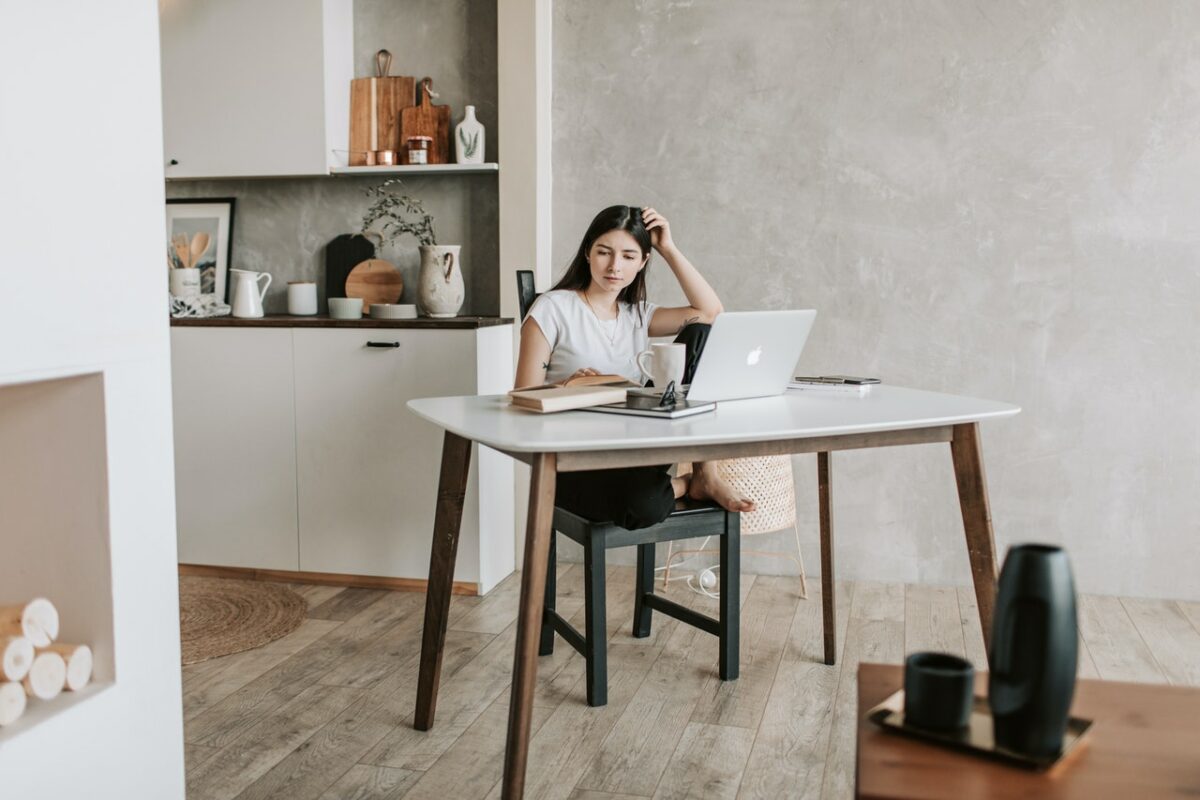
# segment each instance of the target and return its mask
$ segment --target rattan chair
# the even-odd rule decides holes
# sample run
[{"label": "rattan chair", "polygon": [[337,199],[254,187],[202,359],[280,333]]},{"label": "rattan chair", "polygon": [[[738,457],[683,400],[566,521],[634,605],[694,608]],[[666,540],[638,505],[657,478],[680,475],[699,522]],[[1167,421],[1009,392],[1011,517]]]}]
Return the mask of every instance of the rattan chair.
[{"label": "rattan chair", "polygon": [[[716,462],[718,471],[725,480],[742,495],[752,497],[756,502],[756,510],[741,513],[741,536],[748,537],[791,528],[795,532],[796,553],[743,549],[742,554],[787,558],[798,564],[801,598],[807,599],[806,572],[800,547],[791,456],[782,455],[734,459]],[[672,566],[681,557],[718,552],[713,548],[674,550],[674,542],[669,542],[663,578],[664,589],[669,580]]]}]

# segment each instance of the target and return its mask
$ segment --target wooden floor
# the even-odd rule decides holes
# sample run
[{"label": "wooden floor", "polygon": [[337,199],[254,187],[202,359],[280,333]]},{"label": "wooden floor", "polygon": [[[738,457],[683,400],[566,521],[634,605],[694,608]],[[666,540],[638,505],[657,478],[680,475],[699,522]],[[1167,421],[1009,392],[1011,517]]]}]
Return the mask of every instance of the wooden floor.
[{"label": "wooden floor", "polygon": [[[609,705],[591,710],[584,701],[583,659],[559,639],[553,655],[540,658],[526,798],[843,798],[852,796],[855,728],[855,665],[860,661],[900,663],[906,651],[933,649],[965,654],[979,666],[985,657],[973,595],[970,589],[862,582],[838,584],[839,664],[823,666],[819,581],[810,581],[810,598],[800,602],[795,578],[743,577],[741,678],[723,685],[716,677],[717,639],[656,613],[651,638],[631,638],[633,569],[615,566],[608,571]],[[514,575],[485,598],[453,599],[435,729],[424,734],[411,729],[424,595],[337,587],[295,586],[311,603],[308,618],[294,633],[262,648],[184,668],[183,674],[188,798],[375,798],[498,799],[520,578]],[[1200,686],[1200,603],[1088,596],[1081,599],[1080,676]],[[566,563],[559,568],[559,611],[582,628],[581,566]],[[669,597],[715,615],[715,602],[673,582]]]}]

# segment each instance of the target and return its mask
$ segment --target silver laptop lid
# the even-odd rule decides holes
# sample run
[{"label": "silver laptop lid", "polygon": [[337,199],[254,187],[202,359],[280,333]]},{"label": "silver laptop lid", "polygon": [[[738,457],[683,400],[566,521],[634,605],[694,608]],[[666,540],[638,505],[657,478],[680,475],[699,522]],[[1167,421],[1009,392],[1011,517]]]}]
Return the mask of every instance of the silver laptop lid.
[{"label": "silver laptop lid", "polygon": [[782,311],[726,312],[718,315],[712,326],[687,395],[689,401],[719,401],[778,395],[784,392],[793,374],[816,315],[816,310],[788,310]]}]

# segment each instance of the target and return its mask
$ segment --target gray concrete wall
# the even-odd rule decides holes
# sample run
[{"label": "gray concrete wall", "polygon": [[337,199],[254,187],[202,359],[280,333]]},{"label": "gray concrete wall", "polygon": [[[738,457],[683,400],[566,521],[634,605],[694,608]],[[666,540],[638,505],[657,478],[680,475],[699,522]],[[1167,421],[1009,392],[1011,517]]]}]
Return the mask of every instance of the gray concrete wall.
[{"label": "gray concrete wall", "polygon": [[[433,77],[437,103],[452,106],[452,126],[462,120],[465,104],[477,105],[477,117],[486,129],[485,160],[495,161],[498,150],[496,103],[496,3],[477,0],[354,0],[355,75],[375,75],[374,54],[381,48],[393,53],[392,74]],[[357,232],[370,201],[364,190],[383,181],[383,177],[272,180],[168,182],[167,197],[236,197],[232,266],[270,272],[274,279],[267,297],[267,313],[285,313],[287,280],[317,279],[322,311],[324,307],[324,245],[338,234]],[[498,199],[495,175],[441,175],[405,179],[405,187],[434,215],[439,244],[461,244],[467,295],[461,314],[497,314],[499,310],[498,267]],[[415,303],[418,245],[411,237],[385,246],[380,255],[398,266],[406,282],[402,302]]]},{"label": "gray concrete wall", "polygon": [[[813,307],[820,311],[801,370],[879,375],[885,382],[1011,401],[1025,408],[1017,418],[982,427],[999,552],[1023,540],[1066,545],[1083,590],[1103,593],[1200,599],[1200,419],[1191,396],[1200,379],[1195,310],[1200,301],[1200,47],[1200,5],[1184,1],[1044,0],[996,3],[787,0],[557,0],[554,15],[554,258],[564,267],[593,213],[612,202],[654,205],[671,219],[677,240],[733,310]],[[834,489],[839,577],[953,583],[970,581],[948,447],[834,454]],[[818,572],[814,457],[796,458],[801,534],[810,571]],[[683,299],[660,259],[651,265],[651,296],[666,303]],[[791,533],[770,535],[759,547],[787,548]],[[747,560],[754,569],[787,571],[787,562]]]}]

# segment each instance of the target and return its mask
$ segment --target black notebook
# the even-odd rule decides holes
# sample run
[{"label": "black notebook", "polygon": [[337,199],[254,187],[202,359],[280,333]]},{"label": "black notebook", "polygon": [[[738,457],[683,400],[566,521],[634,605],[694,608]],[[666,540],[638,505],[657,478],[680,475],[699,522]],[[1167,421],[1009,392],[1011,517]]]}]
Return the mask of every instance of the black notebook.
[{"label": "black notebook", "polygon": [[625,402],[588,407],[584,411],[674,419],[712,411],[716,408],[716,402],[690,402],[685,399],[678,399],[666,406],[660,405],[660,397],[630,395]]}]

